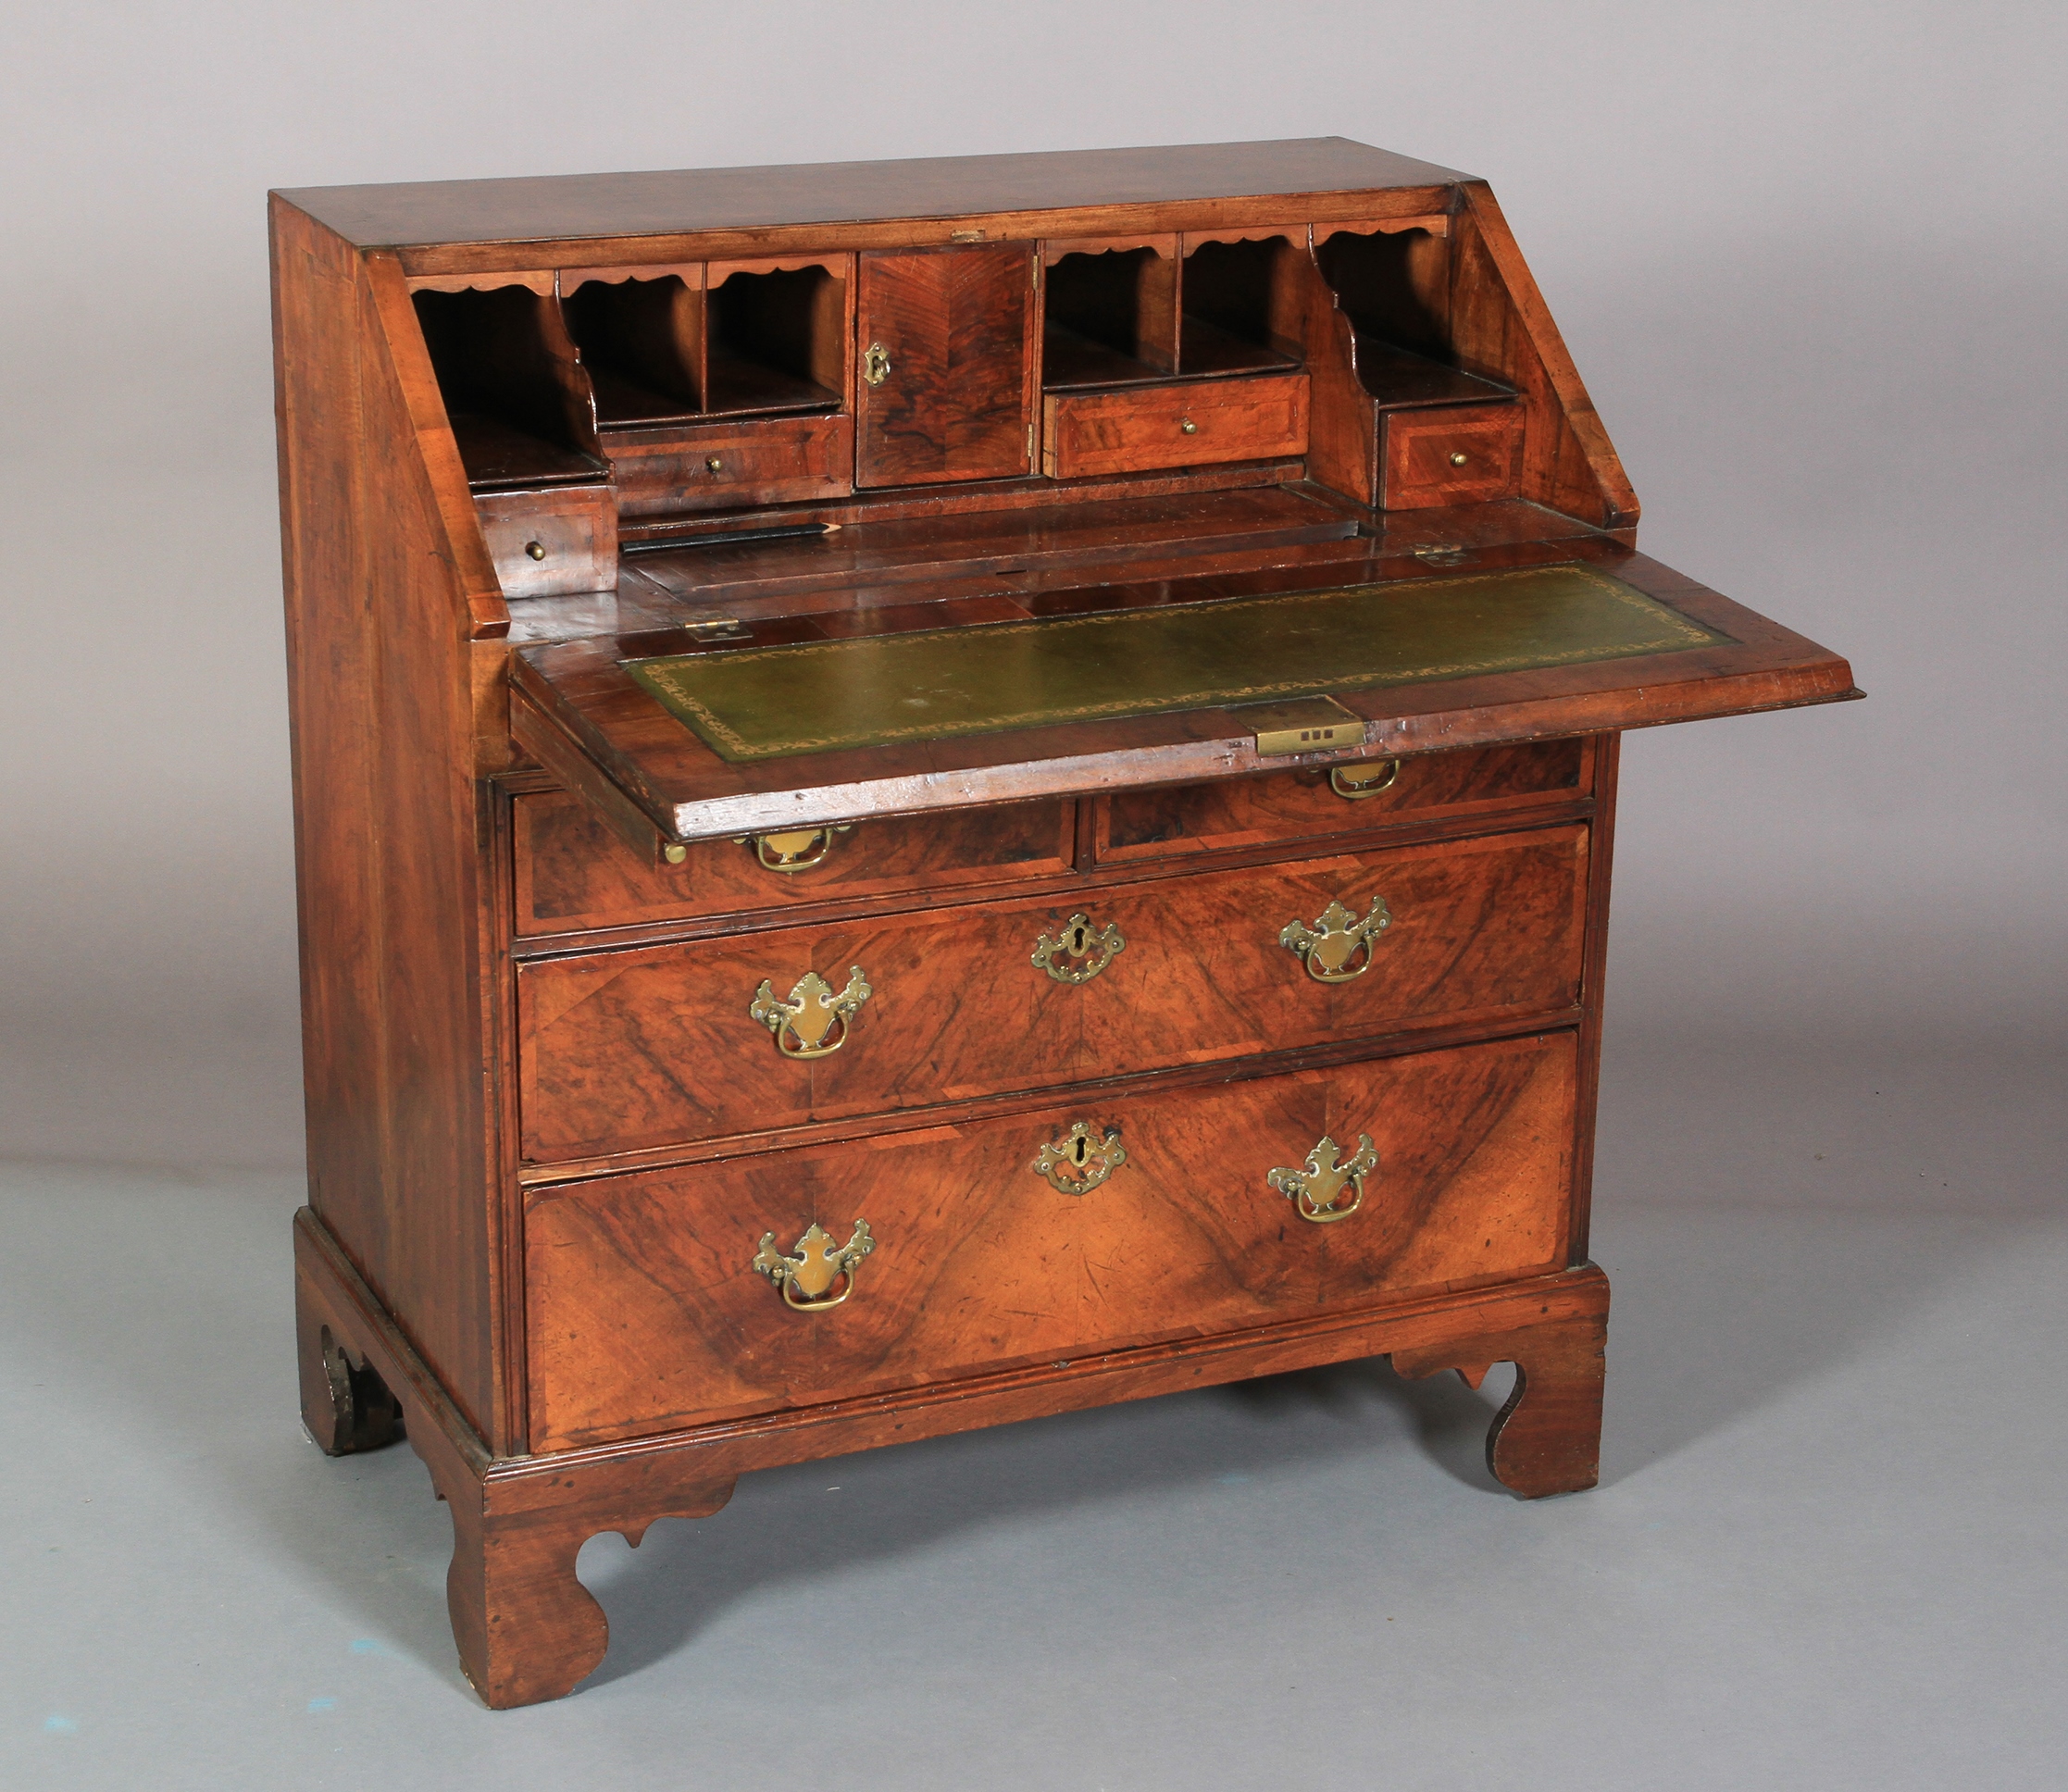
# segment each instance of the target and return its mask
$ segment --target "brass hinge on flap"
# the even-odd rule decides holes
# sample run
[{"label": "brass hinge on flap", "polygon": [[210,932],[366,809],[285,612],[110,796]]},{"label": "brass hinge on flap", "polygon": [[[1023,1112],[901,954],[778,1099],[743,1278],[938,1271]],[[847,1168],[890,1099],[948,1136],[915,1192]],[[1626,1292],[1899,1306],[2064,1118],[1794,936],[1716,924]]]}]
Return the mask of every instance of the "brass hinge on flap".
[{"label": "brass hinge on flap", "polygon": [[1234,706],[1230,710],[1253,734],[1257,754],[1272,756],[1347,749],[1365,743],[1364,720],[1331,698],[1316,697],[1278,703]]}]

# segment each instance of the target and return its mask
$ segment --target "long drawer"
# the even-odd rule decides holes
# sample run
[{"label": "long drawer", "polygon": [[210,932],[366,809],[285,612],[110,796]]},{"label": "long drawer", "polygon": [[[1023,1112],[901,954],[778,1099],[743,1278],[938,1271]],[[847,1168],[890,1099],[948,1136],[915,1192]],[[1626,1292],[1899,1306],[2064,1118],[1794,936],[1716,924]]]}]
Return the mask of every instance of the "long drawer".
[{"label": "long drawer", "polygon": [[521,1133],[526,1159],[550,1163],[940,1103],[1427,1027],[1497,1022],[1564,1011],[1578,1000],[1588,830],[1573,825],[1085,890],[1077,910],[1046,897],[785,927],[744,936],[552,959],[524,965],[518,974]]},{"label": "long drawer", "polygon": [[1559,1032],[1214,1087],[1126,1098],[1092,1097],[1012,1118],[532,1190],[524,1219],[530,1448],[545,1451],[1163,1340],[1219,1333],[1425,1292],[1515,1277],[1559,1267],[1565,1251],[1576,1083],[1574,1035]]}]

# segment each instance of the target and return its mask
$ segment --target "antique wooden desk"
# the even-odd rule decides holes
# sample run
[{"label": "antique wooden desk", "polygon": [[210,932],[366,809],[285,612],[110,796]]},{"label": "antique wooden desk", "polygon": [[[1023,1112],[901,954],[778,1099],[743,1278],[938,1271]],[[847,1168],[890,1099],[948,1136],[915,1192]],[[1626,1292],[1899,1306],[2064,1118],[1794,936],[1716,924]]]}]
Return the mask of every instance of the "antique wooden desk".
[{"label": "antique wooden desk", "polygon": [[1853,695],[1843,660],[1634,552],[1638,504],[1487,185],[1442,168],[1330,139],[1107,153],[304,191],[272,199],[280,463],[297,801],[310,1197],[295,1226],[303,1410],[328,1451],[411,1440],[454,1514],[451,1612],[466,1672],[497,1707],[565,1694],[601,1661],[606,1624],[573,1569],[586,1537],[717,1510],[741,1470],[1338,1360],[1384,1353],[1406,1375],[1519,1368],[1488,1445],[1493,1474],[1526,1497],[1595,1481],[1608,1285],[1588,1258],[1588,1205],[1618,731]]}]

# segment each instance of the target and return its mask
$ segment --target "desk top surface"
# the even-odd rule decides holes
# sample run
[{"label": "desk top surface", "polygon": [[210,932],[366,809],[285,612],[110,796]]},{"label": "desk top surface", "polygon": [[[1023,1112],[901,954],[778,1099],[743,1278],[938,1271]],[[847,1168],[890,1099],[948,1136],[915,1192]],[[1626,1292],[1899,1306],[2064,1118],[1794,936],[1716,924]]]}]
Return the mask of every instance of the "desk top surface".
[{"label": "desk top surface", "polygon": [[360,247],[617,237],[1012,213],[1446,185],[1471,176],[1339,137],[1258,142],[785,166],[283,189],[280,196]]}]

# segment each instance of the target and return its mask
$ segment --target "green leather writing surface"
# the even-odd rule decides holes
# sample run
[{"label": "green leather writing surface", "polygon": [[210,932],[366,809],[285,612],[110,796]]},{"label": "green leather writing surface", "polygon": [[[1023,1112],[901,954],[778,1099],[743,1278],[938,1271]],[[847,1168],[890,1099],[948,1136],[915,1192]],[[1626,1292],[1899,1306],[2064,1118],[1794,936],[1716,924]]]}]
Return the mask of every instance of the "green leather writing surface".
[{"label": "green leather writing surface", "polygon": [[1181,605],[629,661],[628,673],[727,761],[737,762],[1080,721],[1334,693],[1698,648],[1727,640],[1597,568],[1573,564]]}]

